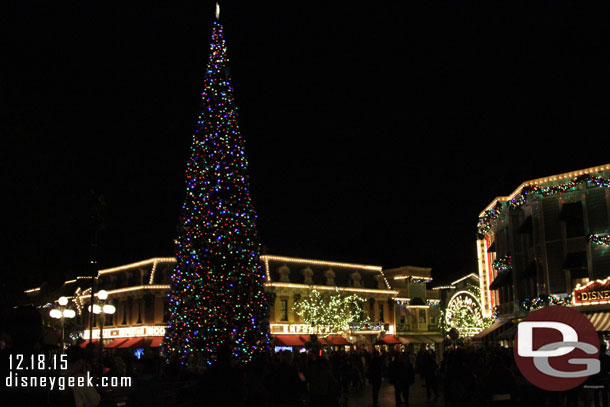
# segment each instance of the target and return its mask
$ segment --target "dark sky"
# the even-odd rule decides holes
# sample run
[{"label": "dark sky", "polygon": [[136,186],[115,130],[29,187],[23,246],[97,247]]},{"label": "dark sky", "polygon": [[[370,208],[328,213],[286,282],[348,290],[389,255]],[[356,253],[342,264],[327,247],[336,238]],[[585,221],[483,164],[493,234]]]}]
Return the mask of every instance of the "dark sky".
[{"label": "dark sky", "polygon": [[[475,233],[478,213],[496,196],[508,194],[524,180],[610,162],[610,10],[581,1],[378,1],[367,4],[305,1],[225,2],[222,11],[242,132],[247,141],[253,193],[262,240],[269,253],[394,266],[407,264],[433,267],[434,281],[442,283],[476,270]],[[11,1],[0,22],[9,30],[2,43],[5,72],[2,78],[2,144],[3,206],[1,271],[6,285],[19,289],[84,273],[89,254],[89,196],[92,189],[104,195],[107,205],[105,228],[101,235],[100,261],[103,268],[156,256],[174,255],[173,241],[184,192],[184,170],[198,109],[213,22],[214,2],[197,0],[152,7],[151,2]]]}]

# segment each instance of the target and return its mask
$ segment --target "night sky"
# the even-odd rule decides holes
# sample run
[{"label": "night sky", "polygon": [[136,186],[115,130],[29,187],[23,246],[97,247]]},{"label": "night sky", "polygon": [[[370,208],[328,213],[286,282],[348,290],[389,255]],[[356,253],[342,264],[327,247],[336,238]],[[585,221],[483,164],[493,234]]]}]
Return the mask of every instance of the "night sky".
[{"label": "night sky", "polygon": [[[411,265],[432,267],[435,283],[444,283],[476,270],[475,233],[478,213],[497,196],[511,193],[522,181],[610,162],[610,10],[581,1],[509,1],[378,1],[367,4],[305,1],[223,2],[221,16],[227,41],[241,131],[246,139],[252,186],[261,239],[268,253],[388,266]],[[19,290],[84,274],[90,251],[92,193],[103,194],[106,205],[99,258],[103,268],[157,256],[171,256],[181,204],[184,197],[184,171],[198,111],[214,16],[214,2],[197,0],[152,7],[151,2],[43,2],[13,1],[0,18],[8,33],[2,41],[4,73],[0,90],[6,107],[0,111],[3,203],[1,272],[5,286]]]}]

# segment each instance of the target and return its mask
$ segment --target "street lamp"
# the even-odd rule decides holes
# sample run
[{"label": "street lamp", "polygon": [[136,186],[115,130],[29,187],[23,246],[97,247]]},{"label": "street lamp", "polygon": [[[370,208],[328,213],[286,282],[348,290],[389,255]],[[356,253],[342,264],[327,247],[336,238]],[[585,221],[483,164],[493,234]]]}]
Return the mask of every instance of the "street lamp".
[{"label": "street lamp", "polygon": [[91,305],[88,308],[89,312],[93,312],[95,314],[100,314],[100,324],[99,347],[99,359],[100,365],[102,362],[103,335],[103,328],[105,316],[107,314],[111,315],[115,313],[116,309],[114,305],[108,304],[104,304],[108,297],[108,293],[104,290],[101,290],[96,294],[100,304],[93,304],[93,308]]},{"label": "street lamp", "polygon": [[61,320],[61,350],[63,354],[65,346],[64,335],[64,324],[66,318],[70,319],[75,317],[76,314],[75,311],[66,307],[68,304],[68,299],[62,296],[58,299],[59,307],[51,310],[49,314],[52,318]]}]

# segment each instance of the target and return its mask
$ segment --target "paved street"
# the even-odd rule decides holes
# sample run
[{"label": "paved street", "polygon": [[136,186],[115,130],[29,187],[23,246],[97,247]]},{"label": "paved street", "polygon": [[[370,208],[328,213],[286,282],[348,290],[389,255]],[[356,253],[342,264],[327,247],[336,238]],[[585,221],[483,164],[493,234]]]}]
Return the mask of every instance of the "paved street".
[{"label": "paved street", "polygon": [[[409,402],[411,407],[430,407],[443,406],[442,396],[435,400],[434,395],[430,401],[427,400],[425,387],[423,385],[423,381],[417,375],[415,382],[410,389],[410,398]],[[361,392],[350,394],[348,407],[372,407],[372,389],[368,384]],[[378,407],[393,407],[396,405],[394,395],[394,388],[389,382],[385,381],[382,385],[379,396],[379,402]]]}]

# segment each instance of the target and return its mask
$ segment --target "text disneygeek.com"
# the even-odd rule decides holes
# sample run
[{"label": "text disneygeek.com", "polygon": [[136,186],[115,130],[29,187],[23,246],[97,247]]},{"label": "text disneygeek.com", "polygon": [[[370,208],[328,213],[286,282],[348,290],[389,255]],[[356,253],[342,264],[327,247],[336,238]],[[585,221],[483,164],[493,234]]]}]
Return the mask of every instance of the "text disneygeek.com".
[{"label": "text disneygeek.com", "polygon": [[8,388],[46,388],[50,390],[58,390],[62,391],[67,388],[80,387],[94,387],[98,388],[115,387],[131,387],[131,377],[103,377],[99,378],[91,376],[88,371],[82,376],[30,376],[17,373],[13,373],[5,378],[5,386]]}]

